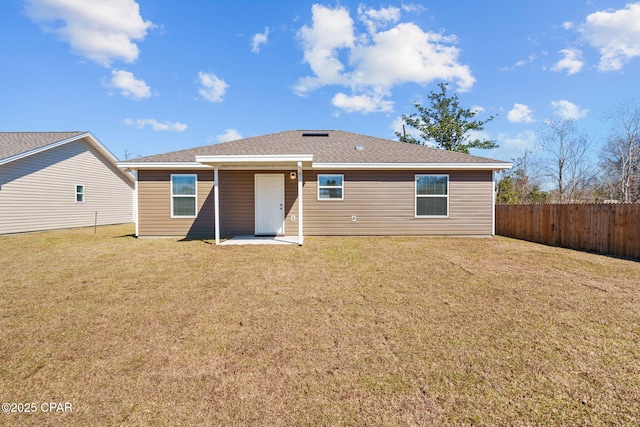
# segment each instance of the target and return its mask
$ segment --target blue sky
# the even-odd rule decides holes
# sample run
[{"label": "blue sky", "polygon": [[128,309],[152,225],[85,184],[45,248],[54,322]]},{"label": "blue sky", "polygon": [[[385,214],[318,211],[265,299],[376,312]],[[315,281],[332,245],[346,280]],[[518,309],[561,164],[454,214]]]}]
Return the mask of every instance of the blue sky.
[{"label": "blue sky", "polygon": [[315,2],[284,0],[273,2],[133,0],[5,0],[0,3],[0,98],[0,131],[50,131],[89,130],[119,158],[143,156],[291,129],[338,129],[392,139],[401,126],[400,115],[414,113],[413,101],[426,104],[427,96],[441,82],[448,82],[451,92],[457,91],[462,105],[479,109],[478,118],[497,117],[485,127],[485,135],[501,144],[499,149],[472,153],[508,161],[535,144],[535,132],[548,118],[577,118],[580,129],[598,141],[606,137],[608,126],[602,116],[618,102],[640,97],[640,1],[597,0],[535,1],[524,0],[388,2]]}]

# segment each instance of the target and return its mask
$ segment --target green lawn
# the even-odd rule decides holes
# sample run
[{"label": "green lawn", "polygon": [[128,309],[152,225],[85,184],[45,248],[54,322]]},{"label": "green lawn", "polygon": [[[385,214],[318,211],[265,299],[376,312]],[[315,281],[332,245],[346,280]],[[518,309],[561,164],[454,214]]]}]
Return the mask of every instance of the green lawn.
[{"label": "green lawn", "polygon": [[[380,238],[306,237],[304,246],[213,246],[210,241],[179,241],[163,239],[134,239],[132,225],[94,228],[0,237],[0,401],[37,404],[37,413],[0,413],[1,425],[335,425],[638,425],[640,421],[640,263],[498,237],[490,239],[444,238]],[[42,402],[70,403],[73,412],[42,412]]]}]

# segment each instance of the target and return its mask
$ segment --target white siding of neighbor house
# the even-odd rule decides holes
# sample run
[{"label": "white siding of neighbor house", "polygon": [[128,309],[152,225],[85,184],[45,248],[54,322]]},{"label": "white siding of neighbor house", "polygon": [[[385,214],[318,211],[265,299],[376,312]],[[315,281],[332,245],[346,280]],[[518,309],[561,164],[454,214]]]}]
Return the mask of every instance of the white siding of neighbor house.
[{"label": "white siding of neighbor house", "polygon": [[[104,225],[134,222],[133,197],[134,183],[125,179],[121,170],[107,162],[95,149],[82,140],[78,140],[0,166],[0,234],[48,230],[89,226],[93,226],[97,216],[97,225]],[[84,203],[76,203],[76,185],[84,185]]]}]

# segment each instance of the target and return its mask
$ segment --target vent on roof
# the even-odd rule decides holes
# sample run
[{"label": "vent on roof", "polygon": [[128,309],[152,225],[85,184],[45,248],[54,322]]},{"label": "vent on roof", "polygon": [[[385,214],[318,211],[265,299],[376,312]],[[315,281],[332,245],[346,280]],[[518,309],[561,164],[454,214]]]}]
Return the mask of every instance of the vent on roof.
[{"label": "vent on roof", "polygon": [[328,137],[330,133],[326,132],[303,132],[302,135],[302,137]]},{"label": "vent on roof", "polygon": [[357,145],[353,148],[357,151],[362,151],[364,150],[364,146],[358,145]]}]

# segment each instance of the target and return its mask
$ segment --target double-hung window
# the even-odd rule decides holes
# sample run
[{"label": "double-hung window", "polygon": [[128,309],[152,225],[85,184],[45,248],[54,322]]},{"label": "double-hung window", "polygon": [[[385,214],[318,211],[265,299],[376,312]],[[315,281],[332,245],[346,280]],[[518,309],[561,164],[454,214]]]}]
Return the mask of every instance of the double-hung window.
[{"label": "double-hung window", "polygon": [[449,211],[449,175],[421,174],[415,176],[415,217],[448,217]]},{"label": "double-hung window", "polygon": [[171,174],[171,217],[196,217],[197,195],[197,175],[175,174]]},{"label": "double-hung window", "polygon": [[338,175],[318,175],[318,200],[344,200],[344,175],[340,174]]},{"label": "double-hung window", "polygon": [[84,193],[85,195],[84,189],[84,185],[77,184],[76,186],[75,184],[75,199],[76,203],[83,203],[84,201]]}]

